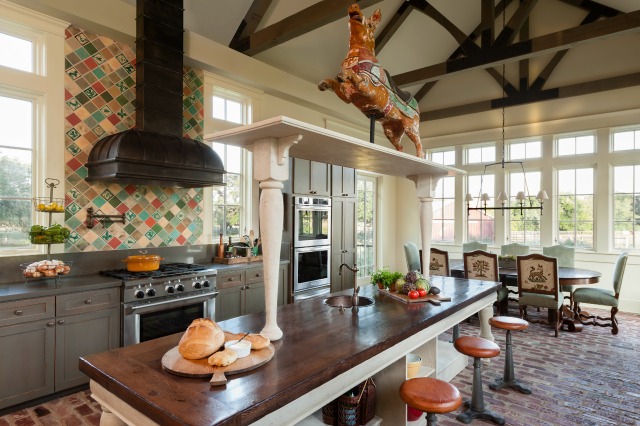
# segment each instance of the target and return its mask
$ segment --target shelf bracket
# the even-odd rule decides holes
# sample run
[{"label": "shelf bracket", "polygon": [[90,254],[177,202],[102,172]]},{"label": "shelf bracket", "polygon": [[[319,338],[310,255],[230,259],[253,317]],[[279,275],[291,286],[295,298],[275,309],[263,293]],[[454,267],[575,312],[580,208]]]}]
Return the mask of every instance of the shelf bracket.
[{"label": "shelf bracket", "polygon": [[91,229],[95,226],[94,221],[98,222],[104,227],[106,222],[108,224],[115,223],[119,223],[126,224],[126,219],[125,214],[113,215],[109,215],[103,214],[98,210],[99,213],[95,213],[94,209],[90,206],[87,210],[87,214],[85,223],[87,228]]}]

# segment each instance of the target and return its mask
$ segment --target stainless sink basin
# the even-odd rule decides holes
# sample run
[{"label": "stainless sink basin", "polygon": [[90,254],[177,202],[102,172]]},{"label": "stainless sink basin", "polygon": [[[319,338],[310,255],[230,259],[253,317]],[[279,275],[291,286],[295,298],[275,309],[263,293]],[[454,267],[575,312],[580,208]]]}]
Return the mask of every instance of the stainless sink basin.
[{"label": "stainless sink basin", "polygon": [[[338,296],[331,296],[325,300],[325,304],[326,304],[332,307],[341,307],[348,308],[352,307],[352,296],[348,295],[340,295]],[[364,296],[359,296],[358,301],[358,307],[363,307],[370,306],[374,304],[374,300],[368,297]]]}]

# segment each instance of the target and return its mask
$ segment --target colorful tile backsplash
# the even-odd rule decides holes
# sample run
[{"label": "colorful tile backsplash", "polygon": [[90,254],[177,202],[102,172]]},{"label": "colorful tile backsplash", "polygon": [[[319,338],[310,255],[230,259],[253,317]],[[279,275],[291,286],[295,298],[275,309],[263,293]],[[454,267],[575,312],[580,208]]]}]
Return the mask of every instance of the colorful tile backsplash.
[{"label": "colorful tile backsplash", "polygon": [[[69,240],[64,251],[73,252],[190,245],[198,243],[203,231],[203,188],[188,189],[112,184],[89,184],[84,179],[88,173],[84,165],[95,142],[104,136],[135,127],[135,51],[128,45],[71,26],[66,29],[65,58],[65,145],[66,207],[65,224],[72,232]],[[203,71],[184,66],[183,91],[183,132],[185,137],[202,141],[203,131]],[[98,214],[125,214],[126,224],[114,223],[107,226],[97,225],[90,230],[84,224],[87,207],[93,207]]]}]

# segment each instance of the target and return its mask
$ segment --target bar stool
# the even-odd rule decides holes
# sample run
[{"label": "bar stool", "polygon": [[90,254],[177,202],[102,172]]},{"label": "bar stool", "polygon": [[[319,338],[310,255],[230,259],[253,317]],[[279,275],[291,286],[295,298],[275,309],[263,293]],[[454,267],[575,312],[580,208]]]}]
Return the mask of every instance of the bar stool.
[{"label": "bar stool", "polygon": [[515,377],[512,350],[512,341],[511,330],[524,330],[528,328],[529,323],[521,318],[504,316],[497,316],[489,319],[489,324],[494,327],[506,330],[506,346],[505,363],[502,378],[498,378],[495,382],[488,386],[493,390],[499,390],[506,387],[515,389],[522,393],[527,395],[532,393],[531,389],[520,383]]},{"label": "bar stool", "polygon": [[482,358],[491,358],[500,355],[500,349],[498,345],[484,338],[472,336],[462,336],[454,342],[454,347],[461,353],[474,358],[474,370],[471,401],[465,401],[464,405],[467,410],[456,417],[458,421],[467,424],[476,418],[488,420],[492,421],[502,426],[506,422],[502,416],[487,409],[484,403],[483,398],[482,380],[481,371]]},{"label": "bar stool", "polygon": [[433,378],[414,378],[409,379],[402,383],[399,391],[401,399],[409,406],[413,408],[427,413],[427,426],[435,426],[437,422],[436,415],[451,412],[459,408],[462,403],[462,398],[457,388],[453,385],[447,382]]}]

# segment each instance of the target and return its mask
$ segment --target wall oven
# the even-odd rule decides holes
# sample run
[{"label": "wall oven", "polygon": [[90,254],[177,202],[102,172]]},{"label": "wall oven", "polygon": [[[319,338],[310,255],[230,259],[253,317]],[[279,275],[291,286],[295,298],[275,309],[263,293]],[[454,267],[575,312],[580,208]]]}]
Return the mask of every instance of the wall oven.
[{"label": "wall oven", "polygon": [[293,248],[327,245],[331,244],[331,199],[320,197],[310,197],[294,196],[294,221],[293,244]]},{"label": "wall oven", "polygon": [[294,300],[298,299],[302,296],[301,292],[322,288],[328,293],[330,281],[331,248],[327,245],[323,246],[294,248],[293,253],[293,292]]}]

